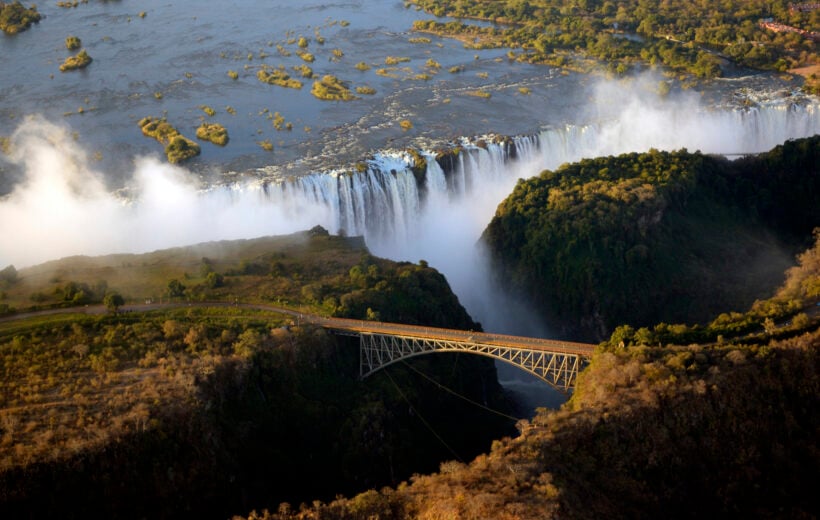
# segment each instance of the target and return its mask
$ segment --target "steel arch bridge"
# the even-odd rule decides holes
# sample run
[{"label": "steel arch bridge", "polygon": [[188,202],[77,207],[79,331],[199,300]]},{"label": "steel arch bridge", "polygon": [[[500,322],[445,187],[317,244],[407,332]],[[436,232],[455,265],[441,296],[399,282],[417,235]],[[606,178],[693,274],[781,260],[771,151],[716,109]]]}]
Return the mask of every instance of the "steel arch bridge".
[{"label": "steel arch bridge", "polygon": [[320,319],[317,324],[341,334],[358,337],[360,352],[360,377],[364,378],[386,367],[403,360],[422,355],[438,352],[463,352],[486,356],[509,363],[535,376],[563,392],[567,392],[574,387],[578,373],[587,365],[595,346],[591,344],[579,343],[457,330],[345,319]]},{"label": "steel arch bridge", "polygon": [[588,358],[578,353],[557,352],[482,343],[379,334],[363,333],[360,336],[360,376],[364,378],[388,366],[405,359],[435,352],[468,352],[504,361],[530,373],[554,387],[565,392],[573,388],[577,375],[586,365]]}]

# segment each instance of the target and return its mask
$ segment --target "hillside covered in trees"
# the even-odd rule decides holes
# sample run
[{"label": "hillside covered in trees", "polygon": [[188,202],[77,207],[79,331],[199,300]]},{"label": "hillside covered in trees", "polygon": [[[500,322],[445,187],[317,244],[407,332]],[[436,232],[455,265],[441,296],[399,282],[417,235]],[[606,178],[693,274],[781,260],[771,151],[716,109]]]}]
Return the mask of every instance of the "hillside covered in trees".
[{"label": "hillside covered in trees", "polygon": [[[291,236],[206,244],[139,255],[69,258],[20,270],[6,268],[0,281],[5,300],[13,303],[0,323],[0,512],[2,518],[36,518],[104,516],[110,518],[223,517],[288,501],[296,503],[395,483],[414,472],[435,470],[440,461],[457,456],[467,459],[488,449],[491,441],[513,430],[514,421],[490,414],[440,389],[439,380],[459,394],[501,410],[509,409],[490,360],[466,356],[428,356],[360,382],[358,342],[300,322],[291,316],[229,304],[235,302],[268,302],[323,314],[468,328],[477,327],[454,296],[442,275],[425,264],[395,263],[371,256],[360,238],[334,237],[317,228]],[[121,302],[108,301],[110,311],[94,306],[102,294],[120,294]],[[62,314],[36,314],[29,311],[65,308]],[[203,300],[230,302],[220,307],[197,303]]]},{"label": "hillside covered in trees", "polygon": [[579,161],[519,182],[510,196],[501,204],[482,237],[492,254],[500,279],[525,296],[560,334],[599,340],[606,338],[616,326],[627,323],[636,328],[668,323],[709,321],[721,314],[749,307],[755,300],[767,297],[782,281],[782,272],[793,263],[793,255],[806,246],[814,227],[820,225],[820,166],[820,136],[787,142],[764,154],[733,161],[686,151],[635,153]]},{"label": "hillside covered in trees", "polygon": [[[297,509],[285,504],[275,509],[254,511],[246,517],[253,520],[320,519],[457,519],[488,518],[507,520],[526,518],[631,519],[727,517],[750,518],[816,518],[820,508],[815,482],[820,464],[818,445],[820,388],[820,313],[811,310],[820,300],[820,232],[812,248],[800,255],[799,265],[788,271],[785,283],[772,299],[762,300],[755,306],[774,308],[791,301],[810,310],[789,322],[784,320],[752,335],[738,330],[715,342],[690,344],[675,341],[688,338],[667,336],[668,343],[643,345],[615,336],[599,347],[579,381],[572,399],[559,411],[540,409],[532,420],[519,422],[520,436],[494,442],[491,451],[469,463],[445,462],[436,474],[415,477],[395,488],[373,489],[348,499],[342,498]],[[739,320],[756,318],[759,308],[734,316]]]},{"label": "hillside covered in trees", "polygon": [[[613,72],[623,74],[639,63],[664,66],[667,70],[707,78],[722,76],[722,65],[727,59],[747,67],[784,71],[796,67],[820,64],[816,48],[817,33],[820,9],[791,9],[792,2],[761,0],[731,0],[719,2],[692,2],[681,0],[658,2],[634,0],[616,2],[593,0],[411,0],[414,4],[435,15],[463,18],[454,22],[420,21],[413,26],[417,30],[455,37],[474,47],[507,47],[518,52],[515,59],[561,66],[582,67],[574,53],[578,52],[601,61]],[[760,24],[764,20],[772,20],[791,29],[774,31]],[[472,23],[470,19],[488,20],[500,23],[494,26]],[[809,79],[817,89],[817,76]]]}]

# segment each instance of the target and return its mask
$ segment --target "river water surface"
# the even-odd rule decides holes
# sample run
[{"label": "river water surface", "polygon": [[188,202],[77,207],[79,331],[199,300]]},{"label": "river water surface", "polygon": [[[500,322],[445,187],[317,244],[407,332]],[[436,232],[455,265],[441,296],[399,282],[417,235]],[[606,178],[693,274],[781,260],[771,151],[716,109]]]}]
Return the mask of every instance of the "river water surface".
[{"label": "river water surface", "polygon": [[[432,18],[398,2],[369,0],[284,2],[205,2],[148,0],[143,2],[92,2],[73,8],[60,8],[49,2],[38,7],[45,18],[26,32],[0,39],[0,135],[10,135],[25,115],[35,113],[69,126],[81,143],[107,166],[140,154],[162,154],[159,144],[142,136],[136,122],[147,116],[163,117],[191,139],[202,119],[221,123],[228,129],[231,141],[225,149],[204,142],[201,156],[189,162],[188,167],[199,171],[217,163],[221,168],[242,171],[260,166],[283,165],[298,172],[354,161],[371,151],[392,145],[403,145],[423,137],[438,139],[493,131],[506,134],[532,132],[545,122],[565,120],[584,100],[576,91],[584,80],[542,67],[507,62],[502,51],[471,51],[455,41],[431,37],[429,43],[410,43],[411,38],[424,36],[408,32],[414,20]],[[294,77],[300,77],[291,67],[308,64],[317,77],[330,73],[352,85],[373,87],[377,94],[349,102],[323,102],[310,95],[311,80],[305,79],[301,91],[261,83],[255,75],[262,66],[285,66]],[[69,54],[63,42],[68,35],[77,35],[94,62],[84,70],[61,73],[57,68]],[[298,37],[307,37],[315,61],[307,64],[296,54]],[[279,112],[294,129],[277,131],[268,115]],[[275,144],[273,153],[264,152],[257,143],[267,140]],[[393,66],[386,65],[387,56],[410,58]],[[479,88],[491,94],[490,100],[468,94]],[[407,118],[414,126],[407,132],[398,123]],[[211,106],[217,113],[209,118],[200,107]],[[372,66],[366,72],[354,68],[360,61]],[[108,168],[107,175],[117,178],[118,168]],[[560,99],[548,109],[544,106],[547,99]],[[531,95],[520,94],[519,87],[529,87]],[[425,66],[432,58],[441,68]],[[238,72],[238,80],[230,79],[228,71]],[[460,73],[449,72],[450,67],[464,67]]]}]

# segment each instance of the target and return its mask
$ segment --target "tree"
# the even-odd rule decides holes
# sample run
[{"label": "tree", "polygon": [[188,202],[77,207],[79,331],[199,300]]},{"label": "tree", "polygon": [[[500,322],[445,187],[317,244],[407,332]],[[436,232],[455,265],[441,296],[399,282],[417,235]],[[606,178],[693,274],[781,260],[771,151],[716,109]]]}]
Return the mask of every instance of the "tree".
[{"label": "tree", "polygon": [[108,292],[104,298],[103,302],[108,310],[112,312],[116,313],[121,306],[125,303],[124,299],[119,293],[115,292]]},{"label": "tree", "polygon": [[14,283],[17,279],[17,271],[13,265],[10,265],[0,271],[0,281],[4,281],[10,284]]},{"label": "tree", "polygon": [[212,271],[207,274],[205,281],[206,285],[211,289],[221,287],[224,285],[224,277],[220,274]]},{"label": "tree", "polygon": [[168,288],[168,294],[170,298],[179,297],[183,297],[186,288],[178,279],[173,279],[169,281],[167,288]]}]

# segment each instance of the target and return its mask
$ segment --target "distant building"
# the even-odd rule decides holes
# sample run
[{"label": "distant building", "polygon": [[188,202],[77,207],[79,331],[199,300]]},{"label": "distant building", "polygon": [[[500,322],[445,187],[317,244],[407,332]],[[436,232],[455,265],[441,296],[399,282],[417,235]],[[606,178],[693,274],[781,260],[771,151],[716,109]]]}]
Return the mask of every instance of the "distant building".
[{"label": "distant building", "polygon": [[768,19],[759,22],[760,27],[777,33],[786,32],[791,32],[799,34],[814,41],[820,41],[820,33],[816,32],[811,32],[791,26],[771,21]]},{"label": "distant building", "polygon": [[813,3],[809,3],[789,4],[789,11],[793,13],[800,12],[810,12],[815,10],[820,9],[820,3],[815,2]]}]

